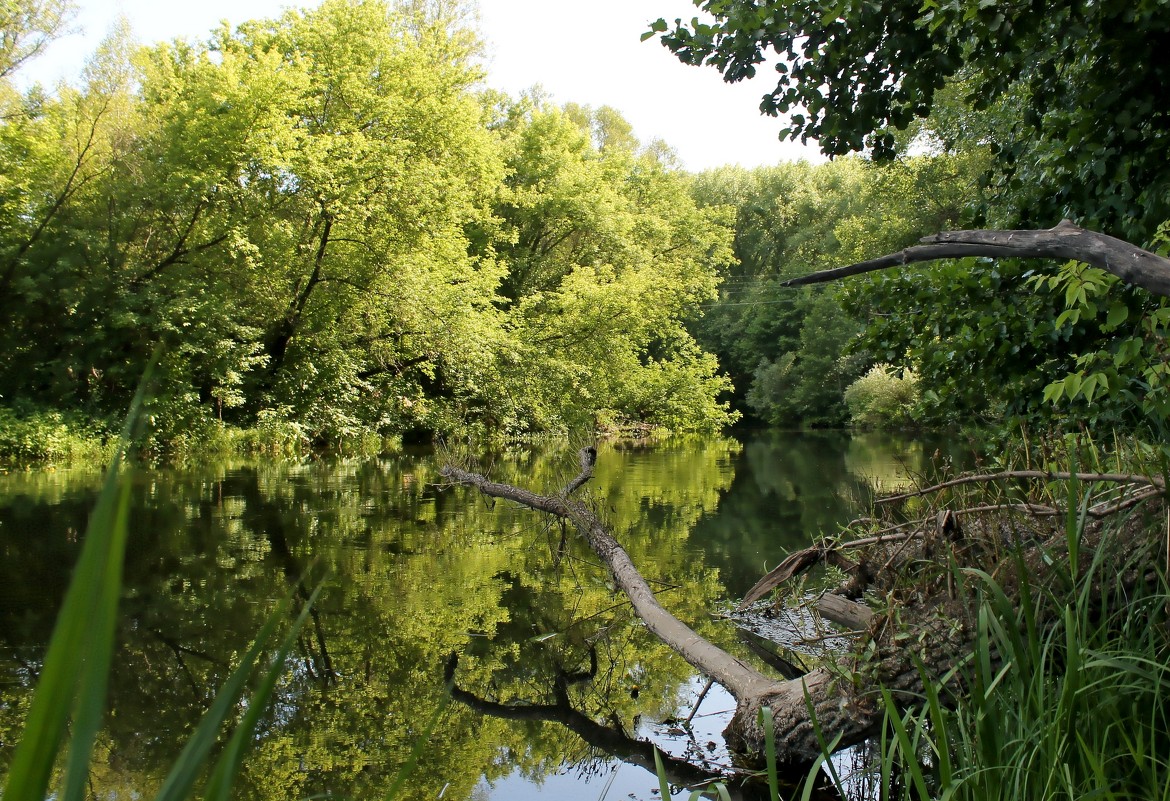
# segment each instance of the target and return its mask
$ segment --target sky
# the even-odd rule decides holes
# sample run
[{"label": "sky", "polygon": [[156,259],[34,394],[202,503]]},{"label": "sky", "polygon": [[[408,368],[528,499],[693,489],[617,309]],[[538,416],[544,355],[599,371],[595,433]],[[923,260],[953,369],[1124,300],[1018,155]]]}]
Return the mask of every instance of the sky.
[{"label": "sky", "polygon": [[[615,107],[630,121],[640,141],[663,140],[676,151],[684,167],[695,172],[728,163],[751,167],[801,159],[821,160],[815,148],[778,140],[781,121],[759,115],[758,102],[768,87],[764,79],[734,85],[723,82],[716,69],[684,66],[654,39],[641,43],[640,36],[658,17],[691,19],[697,11],[690,0],[478,0],[481,33],[486,43],[487,85],[515,94],[539,84],[555,102]],[[277,16],[288,7],[307,8],[317,3],[282,0],[75,0],[79,10],[72,33],[53,44],[45,55],[24,69],[21,80],[52,85],[59,79],[73,80],[92,51],[120,16],[125,16],[137,38],[146,44],[178,37],[200,40],[223,19],[234,25],[250,19]]]}]

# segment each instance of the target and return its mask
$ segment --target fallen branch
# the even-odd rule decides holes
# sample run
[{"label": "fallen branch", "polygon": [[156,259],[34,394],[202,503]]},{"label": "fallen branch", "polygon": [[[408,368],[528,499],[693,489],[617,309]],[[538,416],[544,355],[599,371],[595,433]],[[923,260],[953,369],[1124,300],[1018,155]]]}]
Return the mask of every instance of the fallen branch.
[{"label": "fallen branch", "polygon": [[[737,699],[737,709],[724,733],[730,747],[743,754],[758,755],[763,751],[764,735],[757,718],[764,705],[772,709],[777,751],[783,761],[808,765],[821,754],[822,749],[813,715],[822,730],[840,734],[836,747],[843,748],[862,740],[872,732],[880,720],[875,705],[860,696],[850,682],[840,681],[831,670],[822,667],[795,680],[774,680],[708,641],[661,606],[623,548],[585,504],[569,496],[567,491],[555,496],[539,495],[510,485],[493,482],[481,475],[448,465],[440,471],[445,479],[475,488],[489,497],[508,499],[572,522],[613,576],[615,583],[629,598],[634,611],[650,631],[702,673],[714,679]],[[580,486],[577,477],[568,487]]]},{"label": "fallen branch", "polygon": [[[882,543],[902,541],[914,537],[920,536],[921,532],[915,531],[898,534],[880,534],[843,543],[823,544],[800,550],[791,554],[776,567],[771,570],[751,587],[737,606],[736,611],[742,611],[784,583],[815,565],[830,559],[839,551]],[[907,524],[903,524],[893,528],[901,528]]]},{"label": "fallen branch", "polygon": [[441,472],[444,477],[461,484],[473,486],[488,496],[515,501],[536,510],[549,513],[572,522],[614,577],[615,581],[629,597],[635,613],[652,633],[675,648],[693,667],[715,679],[737,697],[749,697],[760,693],[772,683],[770,679],[703,638],[661,606],[646,581],[635,568],[627,553],[584,504],[563,494],[559,496],[543,496],[509,485],[492,482],[480,475],[447,465]]},{"label": "fallen branch", "polygon": [[934,493],[941,490],[972,483],[986,483],[1010,479],[1033,479],[1051,481],[1061,481],[1075,478],[1080,481],[1089,482],[1138,483],[1163,489],[1165,485],[1163,479],[1131,474],[1095,473],[1078,473],[1028,470],[1014,470],[988,474],[968,475],[903,494],[884,497],[874,501],[875,505],[885,504]]},{"label": "fallen branch", "polygon": [[1170,297],[1170,260],[1114,237],[1081,228],[1066,219],[1053,228],[1044,230],[973,230],[945,232],[922,238],[920,244],[878,258],[815,273],[783,282],[783,287],[819,283],[903,265],[952,258],[977,257],[1004,258],[1045,258],[1080,261],[1109,272],[1128,284],[1144,288],[1156,295]]},{"label": "fallen branch", "polygon": [[855,631],[867,631],[875,613],[868,606],[849,600],[833,593],[825,592],[819,597],[816,604],[817,611],[825,618],[837,624]]}]

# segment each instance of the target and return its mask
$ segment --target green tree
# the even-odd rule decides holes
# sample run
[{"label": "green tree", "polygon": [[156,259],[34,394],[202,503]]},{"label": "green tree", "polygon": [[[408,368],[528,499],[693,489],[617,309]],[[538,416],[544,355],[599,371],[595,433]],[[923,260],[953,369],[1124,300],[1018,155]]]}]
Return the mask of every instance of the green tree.
[{"label": "green tree", "polygon": [[74,4],[66,0],[4,0],[0,5],[0,82],[5,81],[25,63],[42,53],[48,45],[62,33],[75,12]]},{"label": "green tree", "polygon": [[364,432],[439,427],[436,409],[474,388],[500,326],[492,301],[501,272],[492,258],[470,258],[464,228],[490,216],[490,192],[502,179],[502,165],[469,88],[479,77],[470,60],[475,41],[437,20],[406,18],[382,3],[337,0],[315,10],[216,31],[208,45],[162,44],[131,57],[121,45],[98,55],[86,85],[47,102],[37,117],[4,127],[7,149],[17,152],[9,216],[24,223],[5,230],[3,283],[16,289],[0,301],[13,322],[3,370],[13,395],[44,403],[88,402],[100,414],[120,405],[157,340],[168,344],[155,411],[165,439],[217,416],[245,424],[268,410],[297,420],[311,437],[334,442]]},{"label": "green tree", "polygon": [[159,342],[164,346],[151,415],[159,450],[213,437],[226,426],[286,425],[300,440],[319,445],[458,432],[509,437],[622,420],[680,430],[711,430],[733,419],[719,398],[727,381],[680,323],[712,296],[719,266],[730,258],[724,209],[697,209],[684,176],[659,144],[643,149],[617,111],[571,106],[563,110],[478,92],[477,43],[458,4],[422,2],[393,7],[381,0],[329,0],[315,9],[215,30],[204,44],[181,41],[139,48],[120,30],[93,56],[81,86],[19,96],[14,116],[0,120],[0,152],[12,167],[0,178],[0,369],[5,404],[19,411],[80,408],[100,419],[121,409]]},{"label": "green tree", "polygon": [[[1170,174],[1165,157],[1170,127],[1160,88],[1168,76],[1158,49],[1170,28],[1170,3],[1160,0],[1136,3],[1071,0],[1040,8],[1024,3],[849,3],[829,9],[815,2],[779,3],[699,2],[715,19],[652,26],[686,63],[714,65],[729,80],[742,80],[776,55],[777,82],[761,106],[767,113],[789,115],[783,135],[816,139],[829,155],[865,149],[877,160],[893,158],[913,142],[984,166],[981,197],[971,204],[965,222],[1002,228],[1049,227],[1064,217],[1149,247],[1165,247],[1164,224],[1170,216]],[[1024,421],[1033,426],[1061,425],[1067,414],[1091,425],[1165,429],[1162,302],[1142,291],[1123,289],[1104,276],[1071,264],[1059,268],[1003,259],[992,266],[979,262],[951,263],[850,283],[844,301],[853,314],[869,321],[861,344],[878,359],[914,369],[921,376],[925,411],[937,421]],[[854,254],[853,262],[897,249],[902,244]],[[875,215],[859,224],[884,228],[887,218]]]},{"label": "green tree", "polygon": [[503,223],[494,247],[509,270],[500,290],[508,300],[508,323],[515,335],[516,349],[501,360],[501,369],[513,390],[494,404],[541,429],[571,427],[600,420],[604,423],[638,422],[678,430],[713,430],[733,419],[717,397],[728,387],[713,358],[701,350],[681,322],[713,297],[719,269],[730,259],[730,237],[724,208],[699,209],[691,197],[687,176],[665,164],[653,148],[641,149],[628,125],[613,109],[556,108],[528,97],[505,108],[497,125],[505,141],[509,173],[495,207]]},{"label": "green tree", "polygon": [[843,388],[862,374],[872,359],[873,339],[860,344],[856,338],[874,310],[855,298],[843,309],[839,288],[824,292],[795,291],[780,285],[786,279],[860,258],[875,250],[896,249],[959,218],[972,195],[972,179],[980,165],[973,157],[940,155],[902,159],[882,166],[860,159],[841,159],[824,165],[791,164],[753,170],[723,168],[698,176],[694,191],[700,204],[724,204],[736,207],[735,263],[729,267],[718,298],[704,317],[689,324],[702,346],[716,353],[736,384],[735,405],[772,425],[840,425],[846,421]]}]

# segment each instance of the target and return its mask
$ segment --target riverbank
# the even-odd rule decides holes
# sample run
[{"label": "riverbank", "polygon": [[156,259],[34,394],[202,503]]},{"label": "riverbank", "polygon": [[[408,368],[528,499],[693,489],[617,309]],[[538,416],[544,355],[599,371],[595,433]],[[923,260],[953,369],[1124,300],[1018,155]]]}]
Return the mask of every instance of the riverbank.
[{"label": "riverbank", "polygon": [[[325,442],[314,442],[300,424],[262,413],[256,426],[245,428],[228,425],[215,420],[203,421],[183,432],[165,437],[148,433],[138,452],[150,461],[183,462],[231,457],[269,456],[287,458],[302,458],[318,453],[340,456],[376,456],[400,451],[401,437],[386,437],[370,431],[357,431],[353,435]],[[16,411],[0,406],[0,468],[58,467],[89,463],[106,464],[114,454],[118,433],[117,421],[100,420],[81,413],[52,410]]]}]

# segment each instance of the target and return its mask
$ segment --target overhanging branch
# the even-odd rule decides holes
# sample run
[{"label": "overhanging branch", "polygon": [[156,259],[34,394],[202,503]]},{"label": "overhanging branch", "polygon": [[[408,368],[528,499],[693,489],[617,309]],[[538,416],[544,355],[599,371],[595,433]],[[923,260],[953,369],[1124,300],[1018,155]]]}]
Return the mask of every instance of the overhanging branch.
[{"label": "overhanging branch", "polygon": [[877,258],[788,280],[781,286],[796,286],[819,283],[903,265],[949,258],[979,257],[1000,258],[1045,258],[1080,261],[1109,272],[1128,284],[1141,287],[1156,295],[1170,297],[1170,260],[1117,238],[1081,228],[1065,219],[1053,228],[1045,230],[976,230],[945,232],[922,238],[921,244]]}]

